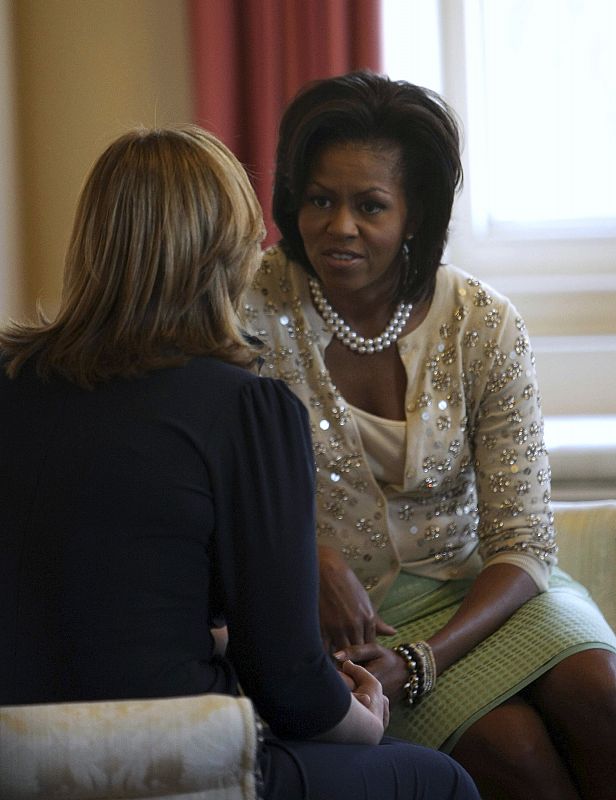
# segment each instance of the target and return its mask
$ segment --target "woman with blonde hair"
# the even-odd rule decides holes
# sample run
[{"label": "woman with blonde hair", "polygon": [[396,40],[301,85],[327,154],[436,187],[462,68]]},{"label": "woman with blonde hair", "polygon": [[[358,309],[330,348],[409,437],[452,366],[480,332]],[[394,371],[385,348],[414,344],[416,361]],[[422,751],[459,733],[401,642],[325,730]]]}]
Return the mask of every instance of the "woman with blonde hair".
[{"label": "woman with blonde hair", "polygon": [[[399,742],[377,747],[388,719],[388,705],[378,681],[350,660],[339,671],[323,651],[319,634],[313,497],[314,473],[306,414],[300,401],[281,383],[250,371],[259,353],[242,332],[237,313],[245,287],[253,275],[263,231],[261,212],[243,168],[217,139],[194,126],[168,130],[138,130],[120,137],[99,157],[82,191],[67,257],[62,302],[56,319],[8,326],[0,335],[0,594],[0,705],[238,692],[238,681],[270,727],[260,757],[265,798],[394,797],[477,798],[469,777],[448,757]],[[229,626],[227,655],[217,654],[210,623],[222,617]]]}]

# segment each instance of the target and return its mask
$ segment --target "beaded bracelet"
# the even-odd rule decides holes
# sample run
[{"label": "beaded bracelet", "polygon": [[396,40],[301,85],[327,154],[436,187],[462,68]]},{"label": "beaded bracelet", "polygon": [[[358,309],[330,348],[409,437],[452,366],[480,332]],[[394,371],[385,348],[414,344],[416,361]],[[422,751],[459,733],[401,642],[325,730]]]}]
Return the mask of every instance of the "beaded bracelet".
[{"label": "beaded bracelet", "polygon": [[419,693],[419,673],[416,661],[413,659],[413,655],[407,644],[399,644],[393,648],[393,652],[400,656],[404,660],[408,674],[408,680],[403,684],[403,689],[408,705],[412,706],[417,698]]},{"label": "beaded bracelet", "polygon": [[421,664],[421,669],[423,670],[424,686],[423,694],[429,693],[433,688],[436,682],[436,663],[432,649],[428,643],[424,641],[419,641],[412,644],[411,646],[419,657]]},{"label": "beaded bracelet", "polygon": [[403,686],[406,702],[411,706],[423,696],[432,690],[436,681],[436,666],[434,656],[431,648],[424,640],[419,642],[399,644],[393,648],[394,652],[404,660],[408,673],[408,678]]}]

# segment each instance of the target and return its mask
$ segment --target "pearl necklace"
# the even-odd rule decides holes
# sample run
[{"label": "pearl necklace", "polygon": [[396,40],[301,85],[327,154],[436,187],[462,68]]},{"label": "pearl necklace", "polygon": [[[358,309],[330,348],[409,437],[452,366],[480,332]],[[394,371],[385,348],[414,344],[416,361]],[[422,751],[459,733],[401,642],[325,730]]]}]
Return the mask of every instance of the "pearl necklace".
[{"label": "pearl necklace", "polygon": [[328,328],[340,342],[357,354],[373,354],[377,352],[381,352],[396,342],[403,330],[411,314],[412,305],[400,301],[391,320],[382,334],[373,338],[364,337],[353,331],[332,307],[325,298],[318,282],[313,278],[309,278],[310,289],[314,304]]}]

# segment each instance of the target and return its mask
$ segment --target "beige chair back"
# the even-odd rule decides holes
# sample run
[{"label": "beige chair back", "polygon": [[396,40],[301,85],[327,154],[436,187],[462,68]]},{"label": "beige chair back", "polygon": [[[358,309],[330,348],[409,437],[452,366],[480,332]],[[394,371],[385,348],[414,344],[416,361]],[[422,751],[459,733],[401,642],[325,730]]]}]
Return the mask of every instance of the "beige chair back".
[{"label": "beige chair back", "polygon": [[587,588],[613,629],[616,629],[616,500],[605,501],[565,502],[554,504],[555,518],[559,549],[559,566]]},{"label": "beige chair back", "polygon": [[220,695],[167,699],[0,707],[0,799],[5,800],[125,800],[132,797],[153,800],[256,800],[258,783],[256,778],[258,727],[250,700]]}]

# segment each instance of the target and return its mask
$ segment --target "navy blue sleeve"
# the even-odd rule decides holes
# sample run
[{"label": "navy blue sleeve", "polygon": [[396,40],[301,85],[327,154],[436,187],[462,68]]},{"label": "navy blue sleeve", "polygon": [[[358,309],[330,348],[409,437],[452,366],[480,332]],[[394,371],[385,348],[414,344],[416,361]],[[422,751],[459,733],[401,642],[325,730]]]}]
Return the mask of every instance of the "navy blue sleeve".
[{"label": "navy blue sleeve", "polygon": [[342,719],[350,704],[350,694],[322,649],[318,618],[318,567],[315,538],[314,463],[306,411],[300,401],[280,382],[265,378],[249,382],[240,389],[237,408],[228,408],[216,422],[208,459],[216,509],[215,569],[229,631],[228,655],[234,666],[243,689],[276,735],[291,738],[309,738],[329,729]]}]

